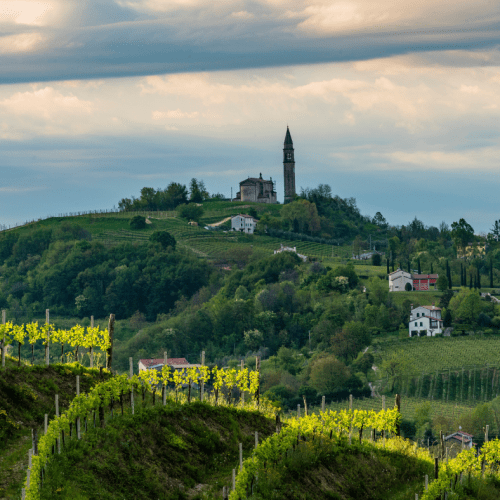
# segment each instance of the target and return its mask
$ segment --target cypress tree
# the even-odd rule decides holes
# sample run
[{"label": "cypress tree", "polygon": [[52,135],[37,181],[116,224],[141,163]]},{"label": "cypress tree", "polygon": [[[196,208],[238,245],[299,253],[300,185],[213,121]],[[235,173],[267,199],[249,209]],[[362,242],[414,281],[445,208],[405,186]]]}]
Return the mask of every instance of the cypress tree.
[{"label": "cypress tree", "polygon": [[391,273],[390,272],[389,265],[389,260],[387,257],[386,262],[387,270],[387,274]]},{"label": "cypress tree", "polygon": [[464,282],[463,277],[463,265],[461,262],[460,267],[460,285],[463,286],[464,286],[463,283]]},{"label": "cypress tree", "polygon": [[433,271],[433,264],[431,261],[430,274],[434,274]]},{"label": "cypress tree", "polygon": [[477,268],[477,284],[478,289],[481,289],[481,279],[480,275],[479,268]]},{"label": "cypress tree", "polygon": [[470,275],[469,288],[472,289],[472,272]]},{"label": "cypress tree", "polygon": [[451,273],[448,261],[447,259],[446,264],[446,272],[448,280],[448,286],[450,290],[452,288]]},{"label": "cypress tree", "polygon": [[420,258],[417,259],[418,270],[418,274],[421,274],[421,267]]},{"label": "cypress tree", "polygon": [[408,273],[412,274],[411,273],[410,262],[409,258],[407,262],[408,269]]},{"label": "cypress tree", "polygon": [[396,271],[395,270],[395,267],[394,260],[393,258],[391,264],[392,262],[392,272]]},{"label": "cypress tree", "polygon": [[493,270],[492,259],[490,259],[490,288],[493,288]]}]

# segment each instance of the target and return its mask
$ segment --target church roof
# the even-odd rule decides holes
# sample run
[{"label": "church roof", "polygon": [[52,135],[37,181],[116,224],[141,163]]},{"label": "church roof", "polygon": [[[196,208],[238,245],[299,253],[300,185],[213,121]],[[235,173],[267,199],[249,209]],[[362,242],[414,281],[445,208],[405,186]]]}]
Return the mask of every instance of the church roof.
[{"label": "church roof", "polygon": [[293,143],[289,129],[288,125],[287,128],[286,134],[285,138],[284,143],[285,148],[287,146],[292,146],[293,148]]},{"label": "church roof", "polygon": [[261,178],[248,178],[245,180],[240,182],[239,184],[242,185],[251,185],[259,183],[272,183],[272,181],[270,180],[265,180]]}]

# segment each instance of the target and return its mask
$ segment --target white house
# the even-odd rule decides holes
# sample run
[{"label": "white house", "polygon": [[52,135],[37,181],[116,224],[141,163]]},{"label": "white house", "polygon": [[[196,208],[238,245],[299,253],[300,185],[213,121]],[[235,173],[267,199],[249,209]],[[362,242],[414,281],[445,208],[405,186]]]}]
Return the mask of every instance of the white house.
[{"label": "white house", "polygon": [[426,335],[427,336],[434,336],[443,332],[443,321],[441,318],[441,308],[435,307],[434,305],[430,306],[421,306],[414,309],[412,304],[409,325],[409,338],[415,335],[420,336]]},{"label": "white house", "polygon": [[397,270],[389,274],[389,292],[400,291],[405,291],[406,284],[413,286],[413,282],[411,274],[402,270],[399,267]]},{"label": "white house", "polygon": [[280,244],[280,249],[276,250],[274,250],[274,255],[275,255],[284,251],[287,251],[296,253],[305,263],[306,261],[308,256],[297,253],[296,248],[297,247],[291,247],[285,246],[282,244]]},{"label": "white house", "polygon": [[239,214],[232,217],[231,220],[231,231],[238,231],[243,232],[249,234],[253,234],[256,227],[258,221],[249,215],[243,214]]}]

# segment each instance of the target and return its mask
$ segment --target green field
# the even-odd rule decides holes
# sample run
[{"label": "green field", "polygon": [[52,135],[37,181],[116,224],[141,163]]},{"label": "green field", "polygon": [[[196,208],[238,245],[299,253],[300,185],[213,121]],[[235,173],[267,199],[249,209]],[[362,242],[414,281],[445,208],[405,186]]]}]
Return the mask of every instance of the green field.
[{"label": "green field", "polygon": [[443,370],[469,368],[488,365],[494,367],[500,367],[500,337],[477,335],[462,337],[416,337],[405,339],[391,339],[375,344],[371,349],[375,359],[375,365],[379,366],[384,358],[396,351],[410,366],[414,367],[414,374],[430,373]]},{"label": "green field", "polygon": [[[433,400],[431,406],[432,416],[440,415],[455,418],[471,411],[478,403],[466,403],[444,402],[437,400]],[[404,419],[413,419],[415,415],[415,409],[419,406],[429,401],[429,399],[423,398],[419,398],[401,397],[401,412]],[[382,397],[375,398],[353,399],[353,409],[364,410],[369,410],[380,411],[382,408]],[[328,408],[335,411],[349,408],[349,400],[329,404]],[[395,404],[395,397],[385,397],[385,408],[393,408]]]}]

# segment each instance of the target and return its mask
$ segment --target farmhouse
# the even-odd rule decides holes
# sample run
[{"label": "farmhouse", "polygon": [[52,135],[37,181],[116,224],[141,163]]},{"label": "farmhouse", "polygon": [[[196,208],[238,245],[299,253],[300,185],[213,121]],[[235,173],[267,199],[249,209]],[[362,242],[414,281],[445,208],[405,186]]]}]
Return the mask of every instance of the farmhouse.
[{"label": "farmhouse", "polygon": [[399,268],[397,270],[389,274],[389,292],[400,291],[406,291],[407,285],[411,286],[410,290],[421,291],[427,291],[436,288],[436,283],[438,278],[438,274],[413,274],[404,271]]},{"label": "farmhouse", "polygon": [[246,214],[239,214],[231,218],[231,231],[238,231],[243,232],[249,234],[253,234],[256,227],[258,221],[251,216]]},{"label": "farmhouse", "polygon": [[280,244],[280,249],[276,250],[274,250],[274,255],[275,255],[284,251],[295,252],[305,263],[307,259],[307,256],[297,253],[296,248],[297,247],[291,247],[285,246],[282,244]]},{"label": "farmhouse", "polygon": [[412,304],[409,325],[409,337],[416,336],[434,336],[443,332],[443,322],[441,318],[441,308],[435,307],[434,305],[430,306],[421,306],[414,309]]},{"label": "farmhouse", "polygon": [[389,274],[389,292],[398,291],[404,291],[407,284],[413,286],[412,275],[409,273],[402,270],[399,267],[397,270]]},{"label": "farmhouse", "polygon": [[[139,372],[150,369],[156,369],[160,368],[164,366],[164,358],[159,358],[155,359],[151,358],[152,359],[139,359],[138,366]],[[180,370],[181,369],[201,366],[196,364],[191,364],[184,358],[167,358],[167,365],[172,368]]]},{"label": "farmhouse", "polygon": [[471,449],[474,445],[473,440],[473,435],[460,431],[451,434],[443,438],[449,445],[456,445],[457,448],[462,449],[462,448],[467,449]]},{"label": "farmhouse", "polygon": [[427,291],[431,289],[435,289],[438,276],[438,274],[412,274],[413,286],[414,291]]}]

